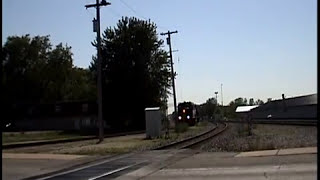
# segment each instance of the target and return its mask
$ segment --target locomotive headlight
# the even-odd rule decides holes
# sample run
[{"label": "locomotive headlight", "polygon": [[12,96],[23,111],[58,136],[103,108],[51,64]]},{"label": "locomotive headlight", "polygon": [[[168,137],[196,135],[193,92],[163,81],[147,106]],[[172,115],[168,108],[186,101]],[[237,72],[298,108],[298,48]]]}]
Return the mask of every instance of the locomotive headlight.
[{"label": "locomotive headlight", "polygon": [[178,116],[178,119],[181,120],[181,116]]},{"label": "locomotive headlight", "polygon": [[188,114],[187,119],[190,119],[190,116]]}]

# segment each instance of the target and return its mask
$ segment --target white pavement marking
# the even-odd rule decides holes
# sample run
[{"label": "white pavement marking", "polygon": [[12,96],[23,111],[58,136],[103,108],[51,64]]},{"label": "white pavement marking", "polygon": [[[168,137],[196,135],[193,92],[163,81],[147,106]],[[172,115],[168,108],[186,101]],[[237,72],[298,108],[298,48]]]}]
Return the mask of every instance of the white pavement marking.
[{"label": "white pavement marking", "polygon": [[131,168],[129,167],[135,166],[144,162],[139,162],[141,163],[137,163],[130,165],[120,168],[107,172],[98,176],[93,177],[88,179],[89,180],[95,180],[102,177],[110,175],[123,170],[126,169]]},{"label": "white pavement marking", "polygon": [[130,154],[126,154],[121,156],[119,156],[105,160],[101,162],[96,163],[89,165],[77,168],[67,171],[63,172],[48,176],[41,178],[35,179],[38,180],[43,180],[51,178],[62,175],[70,173],[81,170],[87,168],[98,165],[108,162],[119,159],[127,157],[133,154],[131,152]]},{"label": "white pavement marking", "polygon": [[284,155],[299,154],[316,154],[317,152],[317,147],[307,147],[305,148],[298,148],[284,149],[280,149],[280,150],[277,155]]},{"label": "white pavement marking", "polygon": [[317,165],[315,164],[290,164],[292,165],[263,166],[251,166],[245,167],[247,166],[237,167],[215,168],[198,168],[176,169],[163,169],[152,175],[154,176],[177,177],[177,176],[181,177],[192,176],[206,176],[229,175],[239,175],[248,174],[271,173],[288,173],[311,172],[316,173],[317,171]]},{"label": "white pavement marking", "polygon": [[235,157],[251,157],[266,156],[275,156],[278,152],[280,150],[265,150],[263,151],[254,151],[246,152],[242,152],[236,155]]},{"label": "white pavement marking", "polygon": [[302,154],[316,154],[317,152],[317,147],[304,147],[302,148],[296,148],[282,149],[270,150],[256,151],[242,152],[236,155],[235,157],[251,157],[268,156],[285,155]]}]

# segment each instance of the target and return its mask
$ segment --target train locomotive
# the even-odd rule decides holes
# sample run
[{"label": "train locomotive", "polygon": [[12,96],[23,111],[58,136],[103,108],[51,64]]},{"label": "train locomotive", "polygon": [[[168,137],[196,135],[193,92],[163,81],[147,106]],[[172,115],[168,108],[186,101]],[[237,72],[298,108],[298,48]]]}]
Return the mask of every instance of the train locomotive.
[{"label": "train locomotive", "polygon": [[178,114],[177,118],[178,123],[185,122],[191,126],[194,126],[198,121],[198,112],[195,105],[191,102],[183,102],[178,104]]}]

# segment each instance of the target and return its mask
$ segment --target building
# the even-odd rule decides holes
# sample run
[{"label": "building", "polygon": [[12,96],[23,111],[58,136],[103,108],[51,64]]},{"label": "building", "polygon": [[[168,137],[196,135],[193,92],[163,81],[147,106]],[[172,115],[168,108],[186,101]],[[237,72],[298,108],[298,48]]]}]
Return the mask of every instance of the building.
[{"label": "building", "polygon": [[10,106],[6,106],[6,113],[2,115],[3,119],[3,123],[11,125],[3,129],[5,131],[27,131],[50,130],[80,130],[84,129],[88,130],[97,128],[97,103],[93,101],[74,101],[70,102],[61,102],[49,104],[17,104]]},{"label": "building", "polygon": [[270,101],[258,107],[251,110],[252,118],[256,120],[263,119],[268,119],[291,120],[316,120],[317,118],[317,94],[309,94],[311,95],[297,96],[299,97],[286,98],[282,94],[282,99]]},{"label": "building", "polygon": [[235,111],[239,116],[241,120],[248,120],[250,114],[252,117],[251,112],[254,111],[252,110],[257,108],[260,106],[256,105],[251,105],[253,106],[238,106]]}]

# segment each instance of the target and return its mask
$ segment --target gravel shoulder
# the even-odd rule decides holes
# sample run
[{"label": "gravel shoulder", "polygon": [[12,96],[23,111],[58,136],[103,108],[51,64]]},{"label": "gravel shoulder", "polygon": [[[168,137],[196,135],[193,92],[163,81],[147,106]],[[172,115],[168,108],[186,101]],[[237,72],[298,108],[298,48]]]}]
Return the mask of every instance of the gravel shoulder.
[{"label": "gravel shoulder", "polygon": [[248,137],[247,124],[229,123],[229,126],[227,130],[218,136],[214,138],[209,142],[201,147],[201,150],[211,152],[240,152],[244,151],[265,150],[285,148],[293,148],[304,147],[317,146],[317,126],[305,126],[283,125],[254,124],[252,132],[254,134]]}]

